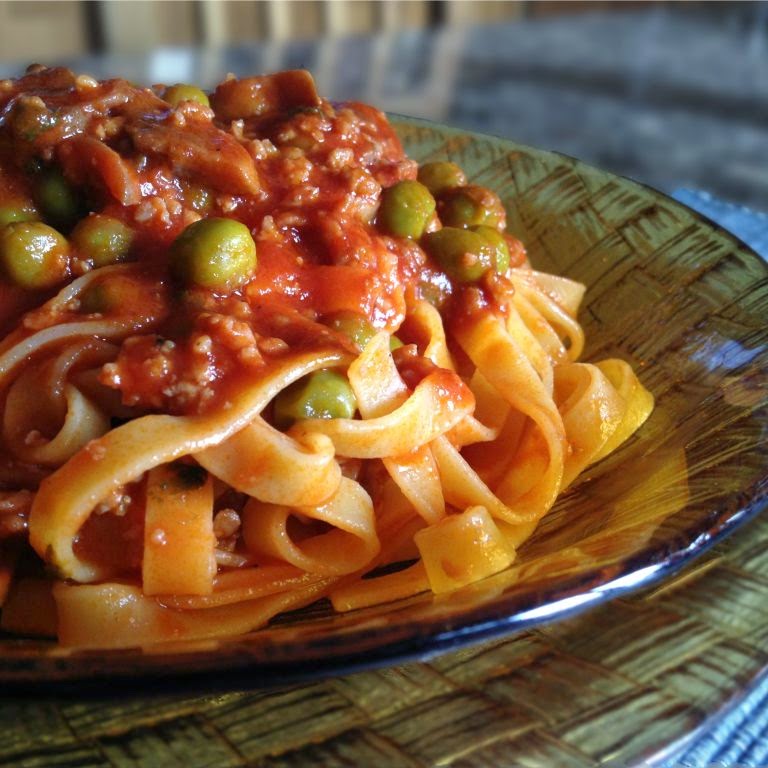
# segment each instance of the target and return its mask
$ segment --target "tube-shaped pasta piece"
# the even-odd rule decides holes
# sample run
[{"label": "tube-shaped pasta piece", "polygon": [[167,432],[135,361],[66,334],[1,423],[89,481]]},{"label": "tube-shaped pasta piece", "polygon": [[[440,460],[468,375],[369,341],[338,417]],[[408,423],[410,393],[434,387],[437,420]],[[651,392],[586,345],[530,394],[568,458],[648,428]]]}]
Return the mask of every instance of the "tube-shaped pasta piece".
[{"label": "tube-shaped pasta piece", "polygon": [[147,595],[203,595],[213,591],[213,580],[216,570],[214,555],[215,537],[213,531],[213,484],[211,476],[204,470],[194,465],[180,464],[166,464],[154,468],[148,473],[146,492],[144,544],[142,571],[143,592]]},{"label": "tube-shaped pasta piece", "polygon": [[499,530],[488,511],[482,507],[470,507],[464,513],[448,516],[439,522],[417,532],[414,538],[420,551],[431,589],[436,593],[448,592],[496,573],[508,567],[515,559],[515,550]]}]

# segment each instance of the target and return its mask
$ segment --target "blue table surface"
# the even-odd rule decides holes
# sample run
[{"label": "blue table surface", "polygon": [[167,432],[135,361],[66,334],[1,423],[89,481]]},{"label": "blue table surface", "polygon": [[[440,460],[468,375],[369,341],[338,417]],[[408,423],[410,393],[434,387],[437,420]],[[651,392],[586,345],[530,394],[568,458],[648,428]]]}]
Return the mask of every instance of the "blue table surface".
[{"label": "blue table surface", "polygon": [[[696,736],[681,752],[665,760],[659,768],[768,768],[768,674],[758,679],[739,703]],[[768,261],[768,214],[755,211],[723,201],[706,192],[689,189],[678,189],[672,194],[676,199],[701,213],[738,237]]]}]

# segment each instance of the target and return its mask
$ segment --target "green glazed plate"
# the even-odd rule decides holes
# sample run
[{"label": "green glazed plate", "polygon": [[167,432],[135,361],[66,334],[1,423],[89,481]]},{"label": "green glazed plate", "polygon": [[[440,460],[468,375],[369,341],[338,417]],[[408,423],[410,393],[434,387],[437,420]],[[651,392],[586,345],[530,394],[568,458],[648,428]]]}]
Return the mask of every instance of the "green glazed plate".
[{"label": "green glazed plate", "polygon": [[156,651],[65,653],[44,642],[0,636],[0,682],[6,691],[151,689],[161,680],[178,691],[265,687],[433,656],[567,616],[670,575],[766,506],[768,491],[768,270],[762,260],[730,235],[664,195],[557,154],[413,120],[397,119],[397,126],[410,155],[419,161],[449,158],[461,164],[472,180],[497,190],[507,206],[510,230],[524,241],[536,268],[569,276],[588,285],[581,317],[587,336],[586,360],[617,356],[630,362],[656,398],[657,408],[638,434],[612,456],[590,469],[555,505],[509,570],[445,596],[422,595],[383,606],[337,615],[322,605],[283,618],[266,628],[240,638],[175,646]]}]

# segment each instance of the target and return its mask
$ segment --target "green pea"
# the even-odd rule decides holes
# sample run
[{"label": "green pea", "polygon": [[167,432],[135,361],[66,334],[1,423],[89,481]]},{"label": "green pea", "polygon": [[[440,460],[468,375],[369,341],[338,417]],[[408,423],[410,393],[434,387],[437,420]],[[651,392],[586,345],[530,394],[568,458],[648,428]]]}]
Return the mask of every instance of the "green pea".
[{"label": "green pea", "polygon": [[493,227],[485,226],[472,227],[472,231],[478,234],[491,244],[495,250],[495,263],[496,271],[500,274],[506,273],[509,267],[510,261],[510,254],[508,244],[503,234]]},{"label": "green pea", "polygon": [[101,214],[93,214],[81,220],[75,227],[71,235],[71,243],[80,256],[93,262],[94,267],[98,268],[125,260],[130,250],[133,240],[134,234],[132,230],[120,220]]},{"label": "green pea", "polygon": [[390,234],[401,237],[413,239],[419,239],[424,231],[435,210],[435,200],[427,188],[419,182],[410,180],[404,180],[384,190],[382,194],[378,220],[383,229]]},{"label": "green pea", "polygon": [[65,280],[69,271],[69,246],[65,237],[54,229],[40,222],[31,221],[11,223],[0,231],[0,263],[6,276],[12,283],[29,290],[39,290],[53,287]]},{"label": "green pea", "polygon": [[450,281],[443,275],[436,279],[419,281],[417,288],[418,290],[418,297],[422,300],[426,301],[436,308],[441,309],[445,304],[451,292]]},{"label": "green pea", "polygon": [[206,94],[198,87],[191,85],[179,83],[169,87],[165,91],[163,99],[174,107],[176,107],[184,101],[191,101],[196,102],[204,106],[209,107],[210,103]]},{"label": "green pea", "polygon": [[310,374],[281,392],[274,400],[274,418],[278,426],[285,427],[297,420],[311,418],[352,418],[357,408],[357,401],[347,378],[339,372],[331,369],[325,369]]},{"label": "green pea", "polygon": [[89,286],[80,296],[80,311],[86,314],[93,314],[98,313],[103,314],[109,312],[113,307],[113,298],[103,284],[98,283]]},{"label": "green pea", "polygon": [[451,227],[443,227],[442,229],[427,235],[424,240],[424,247],[450,277],[459,282],[477,282],[485,272],[495,266],[495,247],[478,234],[469,230]]},{"label": "green pea", "polygon": [[325,324],[329,327],[345,335],[353,341],[361,350],[375,334],[377,330],[364,315],[349,311],[342,311],[325,318]]},{"label": "green pea", "polygon": [[438,196],[444,191],[452,188],[466,185],[467,181],[465,174],[457,164],[450,162],[431,162],[421,166],[418,171],[418,181],[425,185],[434,196]]},{"label": "green pea", "polygon": [[204,187],[188,181],[182,181],[182,187],[185,204],[201,214],[209,212],[213,205],[213,197],[210,191]]},{"label": "green pea", "polygon": [[39,214],[33,202],[26,198],[19,196],[3,199],[0,203],[0,228],[15,222],[26,221],[33,221],[39,219]]},{"label": "green pea", "polygon": [[248,228],[237,220],[222,218],[206,218],[189,225],[174,242],[171,249],[171,271],[175,278],[184,284],[201,286],[216,291],[228,292],[244,284],[253,274],[257,265],[256,245]]},{"label": "green pea", "polygon": [[75,191],[59,170],[52,168],[40,172],[34,182],[34,195],[37,203],[42,211],[44,218],[57,228],[67,232],[83,214],[83,206]]},{"label": "green pea", "polygon": [[506,213],[499,197],[492,191],[477,185],[469,185],[448,190],[440,196],[438,207],[438,215],[444,226],[457,227],[470,227],[482,225],[500,228],[504,226],[506,219]]},{"label": "green pea", "polygon": [[[353,341],[358,348],[363,349],[372,337],[376,334],[377,330],[365,316],[351,311],[341,311],[325,318],[325,324],[345,335]],[[393,334],[390,338],[390,351],[404,345],[400,340]]]},{"label": "green pea", "polygon": [[142,301],[142,287],[129,276],[117,274],[113,274],[90,283],[80,296],[80,311],[86,314],[100,313],[101,314],[127,312]]},{"label": "green pea", "polygon": [[55,116],[38,97],[21,98],[14,108],[11,118],[11,124],[13,132],[16,137],[25,141],[33,141],[42,133],[55,126],[57,121]]}]

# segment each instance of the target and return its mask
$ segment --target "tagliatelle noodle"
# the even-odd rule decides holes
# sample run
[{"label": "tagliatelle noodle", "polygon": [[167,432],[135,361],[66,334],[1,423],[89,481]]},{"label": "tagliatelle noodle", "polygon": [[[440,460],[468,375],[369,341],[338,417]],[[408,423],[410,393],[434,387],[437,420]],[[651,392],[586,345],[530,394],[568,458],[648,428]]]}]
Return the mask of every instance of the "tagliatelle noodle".
[{"label": "tagliatelle noodle", "polygon": [[328,500],[338,489],[341,478],[340,468],[336,461],[333,443],[326,435],[309,433],[303,436],[300,442],[275,429],[257,415],[241,430],[222,443],[194,454],[197,461],[217,478],[232,487],[262,501],[297,506],[316,505]]},{"label": "tagliatelle noodle", "polygon": [[160,601],[144,595],[140,587],[116,582],[72,586],[61,581],[53,588],[59,617],[58,632],[59,640],[63,645],[81,648],[123,648],[133,646],[150,646],[157,643],[178,640],[195,640],[240,635],[261,626],[278,613],[299,608],[312,602],[326,592],[330,581],[326,580],[271,595],[213,607],[180,610],[165,607]]},{"label": "tagliatelle noodle", "polygon": [[[110,344],[96,340],[82,340],[67,346],[62,354],[51,363],[41,368],[30,364],[9,387],[3,415],[3,438],[14,453],[25,461],[51,466],[61,465],[88,442],[106,433],[110,425],[106,415],[75,386],[65,380],[70,370],[76,364],[86,363],[91,368],[114,358],[115,348]],[[26,439],[38,425],[50,420],[55,422],[51,431],[56,433],[49,439],[40,438],[30,443]]]},{"label": "tagliatelle noodle", "polygon": [[[212,593],[216,567],[214,553],[215,537],[213,531],[213,477],[197,471],[195,467],[164,464],[153,468],[147,473],[142,570],[142,588],[145,595],[202,595]],[[169,562],[173,562],[174,568],[168,568]]]},{"label": "tagliatelle noodle", "polygon": [[96,504],[122,485],[138,478],[145,472],[159,465],[187,455],[193,455],[211,445],[220,443],[246,425],[276,394],[301,376],[342,360],[340,353],[330,352],[324,355],[305,355],[286,362],[249,388],[233,393],[229,408],[203,416],[179,417],[160,415],[142,417],[114,429],[98,440],[90,443],[42,483],[33,503],[30,519],[30,540],[35,549],[43,552],[63,576],[83,582],[106,578],[110,573],[80,559],[73,550],[73,540]]},{"label": "tagliatelle noodle", "polygon": [[527,430],[511,463],[496,489],[496,493],[509,508],[515,519],[510,522],[538,519],[546,512],[554,501],[562,481],[565,449],[565,433],[560,415],[544,383],[518,343],[508,332],[503,321],[490,315],[474,317],[457,329],[456,336],[459,343],[483,376],[513,408],[531,419]]},{"label": "tagliatelle noodle", "polygon": [[[335,611],[349,611],[419,594],[457,590],[507,568],[562,491],[588,466],[613,452],[643,424],[654,399],[624,360],[580,363],[585,337],[576,316],[586,288],[573,280],[532,270],[493,193],[473,185],[428,190],[427,176],[407,157],[383,114],[363,104],[335,105],[318,97],[309,73],[298,71],[222,82],[210,96],[174,101],[165,88],[143,89],[119,79],[99,82],[86,93],[68,70],[39,68],[0,92],[0,211],[10,211],[10,229],[0,228],[0,423],[0,589],[3,630],[56,636],[61,645],[78,649],[121,648],[235,636],[257,630],[282,613],[328,597]],[[49,174],[57,174],[76,199],[71,221],[58,220],[32,197]],[[25,229],[63,248],[56,256],[23,239]],[[20,552],[33,566],[32,577],[14,575]],[[29,264],[13,238],[21,237],[37,258]],[[451,210],[449,196],[458,189],[467,205]]]},{"label": "tagliatelle noodle", "polygon": [[[389,337],[381,332],[368,343],[360,356],[350,367],[348,373],[351,386],[355,394],[362,419],[375,419],[393,412],[408,400],[408,390],[396,368],[389,349]],[[382,457],[383,464],[398,487],[422,518],[429,523],[435,522],[445,515],[445,503],[436,464],[429,446],[418,442],[418,435],[414,423],[404,423],[393,428],[405,434],[415,442],[403,452]]]},{"label": "tagliatelle noodle", "polygon": [[[462,383],[457,375],[445,370],[439,370],[424,379],[402,405],[390,413],[370,419],[358,420],[341,418],[328,420],[310,419],[300,422],[291,433],[300,436],[312,431],[327,435],[333,442],[338,454],[348,457],[370,459],[401,455],[427,444],[459,423],[464,416],[470,414],[474,406],[474,400],[468,387]],[[456,399],[448,401],[448,395],[455,394]]]},{"label": "tagliatelle noodle", "polygon": [[[377,535],[371,499],[359,484],[348,478],[343,478],[336,493],[327,503],[317,506],[291,508],[263,503],[253,499],[248,502],[244,511],[243,537],[246,547],[258,556],[284,561],[311,573],[326,576],[336,576],[352,573],[370,564],[379,551],[380,545]],[[290,514],[301,515],[307,522],[318,521],[330,526],[330,530],[295,541],[291,537],[287,525]]]}]

